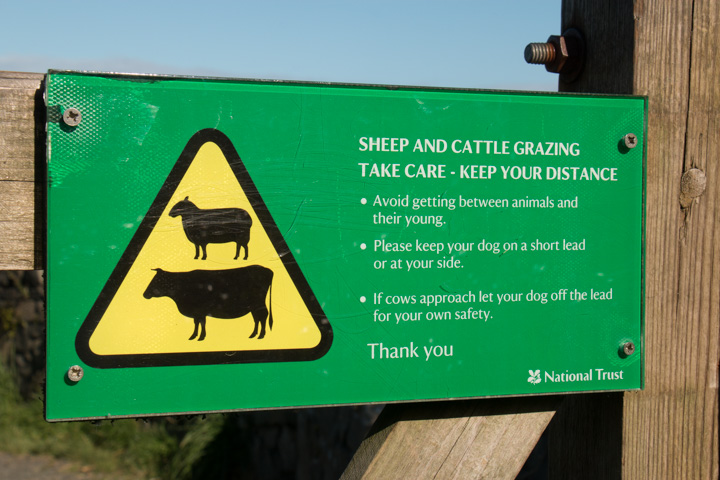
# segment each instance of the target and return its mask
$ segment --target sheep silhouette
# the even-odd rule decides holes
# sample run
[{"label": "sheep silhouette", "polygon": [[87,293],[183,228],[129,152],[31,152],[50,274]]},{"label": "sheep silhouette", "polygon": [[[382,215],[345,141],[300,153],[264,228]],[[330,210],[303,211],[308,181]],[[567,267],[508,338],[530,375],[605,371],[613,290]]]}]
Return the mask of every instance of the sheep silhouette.
[{"label": "sheep silhouette", "polygon": [[188,240],[195,245],[195,259],[198,259],[201,247],[203,252],[202,260],[207,259],[207,245],[211,243],[223,243],[236,242],[236,253],[234,259],[239,258],[240,248],[244,246],[245,252],[244,261],[248,258],[248,246],[252,221],[247,211],[237,208],[201,209],[190,201],[188,196],[173,206],[169,213],[170,218],[180,216],[184,232]]}]

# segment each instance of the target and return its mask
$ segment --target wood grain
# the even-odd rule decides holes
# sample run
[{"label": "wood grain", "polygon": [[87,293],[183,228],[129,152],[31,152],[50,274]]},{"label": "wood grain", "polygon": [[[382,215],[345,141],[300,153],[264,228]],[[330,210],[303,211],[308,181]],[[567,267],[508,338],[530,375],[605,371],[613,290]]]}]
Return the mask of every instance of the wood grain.
[{"label": "wood grain", "polygon": [[548,397],[480,400],[387,405],[344,473],[341,479],[385,479],[402,478],[425,479],[467,479],[471,478],[514,479],[545,429],[562,397]]},{"label": "wood grain", "polygon": [[583,0],[570,1],[564,0],[562,7],[562,32],[573,27],[582,33],[585,45],[585,58],[584,67],[579,77],[570,83],[565,82],[564,75],[559,76],[559,90],[566,92],[591,92],[621,94],[632,94],[633,78],[633,57],[634,31],[633,2],[625,0]]},{"label": "wood grain", "polygon": [[[666,2],[656,0],[636,6],[636,35],[634,92],[650,96],[649,125],[647,226],[648,230],[647,249],[648,272],[646,290],[647,391],[625,396],[623,465],[626,478],[718,478],[718,362],[720,358],[720,207],[717,190],[720,185],[720,171],[718,167],[720,120],[720,68],[718,50],[720,43],[720,1]],[[707,190],[688,208],[682,208],[679,199],[682,174],[693,166],[703,171],[707,179]]]},{"label": "wood grain", "polygon": [[[562,409],[550,429],[550,478],[719,478],[718,461],[718,365],[720,358],[720,217],[717,189],[720,184],[720,169],[718,165],[720,125],[720,65],[718,61],[720,0],[677,2],[658,0],[597,2],[592,0],[564,0],[562,26],[588,29],[588,67],[575,84],[560,83],[561,90],[606,93],[631,93],[648,96],[647,169],[645,321],[645,391],[626,393],[622,401],[622,415],[607,416],[617,406],[603,406],[594,399],[579,399],[572,409]],[[703,171],[707,179],[706,191],[689,203],[679,197],[682,174],[693,167]],[[621,465],[621,469],[610,476],[592,473],[591,462]],[[617,439],[616,430],[602,423],[622,421],[622,452],[612,448]],[[560,445],[576,445],[572,457],[563,457]],[[628,22],[632,22],[633,50],[628,51]],[[589,432],[601,432],[592,443],[584,437]],[[628,75],[632,80],[632,91],[626,91]],[[633,58],[631,68],[624,60]]]},{"label": "wood grain", "polygon": [[20,270],[43,269],[44,254],[44,170],[45,166],[44,113],[41,85],[44,78],[43,74],[0,72],[0,160],[0,270]]}]

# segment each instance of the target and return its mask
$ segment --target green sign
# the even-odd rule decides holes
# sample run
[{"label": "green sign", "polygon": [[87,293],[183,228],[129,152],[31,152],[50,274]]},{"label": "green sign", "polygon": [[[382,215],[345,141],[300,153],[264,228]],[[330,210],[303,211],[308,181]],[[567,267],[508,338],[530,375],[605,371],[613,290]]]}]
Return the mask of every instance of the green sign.
[{"label": "green sign", "polygon": [[106,418],[230,410],[636,389],[643,385],[643,219],[645,98],[615,97],[130,76],[53,72],[47,78],[48,131],[47,420]]}]

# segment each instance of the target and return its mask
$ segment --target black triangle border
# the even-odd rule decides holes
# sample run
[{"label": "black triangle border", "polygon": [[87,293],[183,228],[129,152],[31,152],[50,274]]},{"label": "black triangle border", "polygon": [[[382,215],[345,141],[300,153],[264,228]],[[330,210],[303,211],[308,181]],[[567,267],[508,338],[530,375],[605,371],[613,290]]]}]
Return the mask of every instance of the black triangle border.
[{"label": "black triangle border", "polygon": [[[120,368],[199,365],[309,361],[319,359],[328,352],[333,340],[333,330],[319,303],[259,193],[245,166],[229,138],[217,129],[202,129],[192,136],[166,179],[149,209],[80,328],[75,340],[75,347],[80,359],[89,366],[97,368]],[[183,353],[98,355],[90,349],[89,342],[92,335],[133,264],[200,148],[207,142],[213,142],[220,148],[239,183],[264,228],[321,333],[321,339],[318,345],[310,349],[192,352]]]}]

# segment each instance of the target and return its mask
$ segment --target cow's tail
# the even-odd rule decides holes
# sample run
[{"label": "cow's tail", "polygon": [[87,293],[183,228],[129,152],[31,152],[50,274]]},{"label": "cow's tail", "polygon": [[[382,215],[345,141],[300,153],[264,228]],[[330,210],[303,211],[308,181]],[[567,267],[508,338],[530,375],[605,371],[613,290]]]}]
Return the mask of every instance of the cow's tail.
[{"label": "cow's tail", "polygon": [[269,317],[268,322],[269,328],[271,331],[273,326],[272,305],[272,283],[271,281],[269,288],[268,305]]}]

